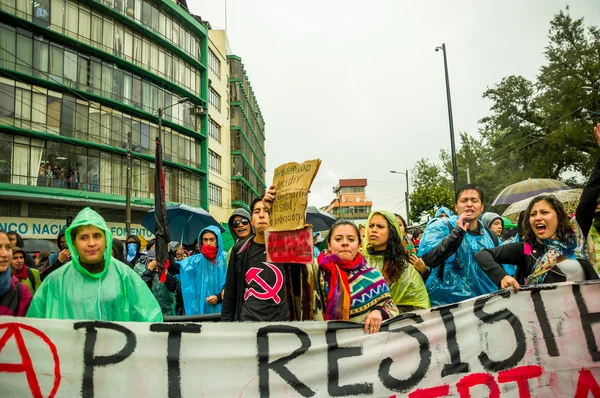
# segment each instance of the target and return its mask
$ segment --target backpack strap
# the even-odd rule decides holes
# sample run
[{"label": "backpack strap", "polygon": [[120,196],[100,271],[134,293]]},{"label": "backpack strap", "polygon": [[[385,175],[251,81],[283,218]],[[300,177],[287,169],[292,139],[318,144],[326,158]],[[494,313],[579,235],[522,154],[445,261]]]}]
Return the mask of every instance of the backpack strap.
[{"label": "backpack strap", "polygon": [[29,267],[28,266],[26,270],[28,275],[27,279],[30,281],[32,289],[35,291],[36,289],[35,281],[35,277],[33,273]]},{"label": "backpack strap", "polygon": [[17,314],[21,298],[22,282],[18,281],[15,285],[17,302],[17,308],[15,312],[15,316]]}]

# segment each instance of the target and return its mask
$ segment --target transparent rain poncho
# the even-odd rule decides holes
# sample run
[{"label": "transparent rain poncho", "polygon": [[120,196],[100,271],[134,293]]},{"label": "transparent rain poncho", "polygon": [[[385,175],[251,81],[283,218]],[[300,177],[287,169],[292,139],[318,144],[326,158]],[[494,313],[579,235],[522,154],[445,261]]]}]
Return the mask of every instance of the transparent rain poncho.
[{"label": "transparent rain poncho", "polygon": [[[475,259],[474,254],[483,249],[496,247],[490,234],[479,221],[481,227],[480,234],[476,236],[466,233],[458,250],[437,267],[431,269],[431,273],[426,283],[427,289],[432,306],[454,303],[499,290],[498,288],[479,266]],[[437,220],[431,223],[424,232],[419,248],[419,258],[432,250],[442,242],[456,225],[459,216],[451,216],[447,221]]]},{"label": "transparent rain poncho", "polygon": [[224,288],[227,270],[226,252],[222,251],[223,246],[222,237],[219,228],[214,226],[209,226],[201,231],[198,237],[198,244],[202,245],[201,236],[206,231],[214,233],[217,237],[217,242],[219,250],[214,263],[206,258],[201,254],[197,254],[178,262],[180,266],[180,273],[179,278],[181,282],[182,295],[184,300],[184,306],[186,315],[208,314],[213,313],[220,313],[222,308],[222,303],[212,305],[206,302],[206,298],[213,295],[220,297],[222,289]]},{"label": "transparent rain poncho", "polygon": [[[162,322],[163,318],[160,306],[142,279],[127,265],[112,257],[112,235],[103,218],[90,208],[85,208],[76,217],[64,234],[72,257],[71,261],[49,275],[37,290],[26,316],[37,318],[115,321]],[[106,249],[104,253],[105,267],[100,273],[92,274],[81,266],[78,253],[72,240],[71,233],[76,227],[92,225],[104,231],[106,239]]]}]

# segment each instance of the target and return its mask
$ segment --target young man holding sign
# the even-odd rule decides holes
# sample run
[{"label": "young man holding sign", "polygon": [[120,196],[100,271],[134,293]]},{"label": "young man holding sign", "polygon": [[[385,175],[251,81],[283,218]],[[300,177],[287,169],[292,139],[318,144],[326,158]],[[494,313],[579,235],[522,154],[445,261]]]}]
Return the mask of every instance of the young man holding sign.
[{"label": "young man holding sign", "polygon": [[240,321],[257,321],[270,322],[300,320],[311,320],[314,316],[311,308],[315,265],[311,264],[275,264],[267,262],[265,232],[269,225],[270,213],[270,206],[275,194],[274,187],[270,187],[264,198],[257,198],[250,205],[251,223],[256,235],[251,235],[248,239],[238,242],[232,249],[227,273],[223,306],[221,316],[223,321],[227,322]]}]

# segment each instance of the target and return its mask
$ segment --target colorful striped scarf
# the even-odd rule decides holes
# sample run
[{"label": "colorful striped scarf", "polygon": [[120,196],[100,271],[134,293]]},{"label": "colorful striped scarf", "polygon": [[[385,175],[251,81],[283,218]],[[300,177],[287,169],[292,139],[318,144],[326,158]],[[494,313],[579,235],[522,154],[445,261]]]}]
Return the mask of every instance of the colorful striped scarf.
[{"label": "colorful striped scarf", "polygon": [[324,316],[325,320],[348,320],[350,317],[350,301],[351,297],[348,279],[348,272],[365,265],[366,261],[359,252],[354,260],[342,260],[336,255],[323,252],[319,255],[318,260],[319,268],[325,273],[329,280],[329,290],[327,299],[327,303]]}]

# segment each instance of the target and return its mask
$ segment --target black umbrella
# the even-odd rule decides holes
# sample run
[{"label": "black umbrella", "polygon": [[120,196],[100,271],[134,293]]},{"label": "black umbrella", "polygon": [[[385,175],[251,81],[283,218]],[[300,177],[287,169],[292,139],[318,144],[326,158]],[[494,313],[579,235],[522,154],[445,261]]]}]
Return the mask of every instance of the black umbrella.
[{"label": "black umbrella", "polygon": [[308,206],[306,212],[306,221],[308,224],[312,224],[314,232],[319,231],[325,231],[330,229],[330,228],[337,220],[332,216],[328,213],[318,209],[314,206]]},{"label": "black umbrella", "polygon": [[38,253],[42,251],[48,251],[52,253],[59,252],[58,248],[55,243],[51,242],[47,240],[39,239],[28,239],[24,241],[24,245],[23,250],[28,253]]}]

